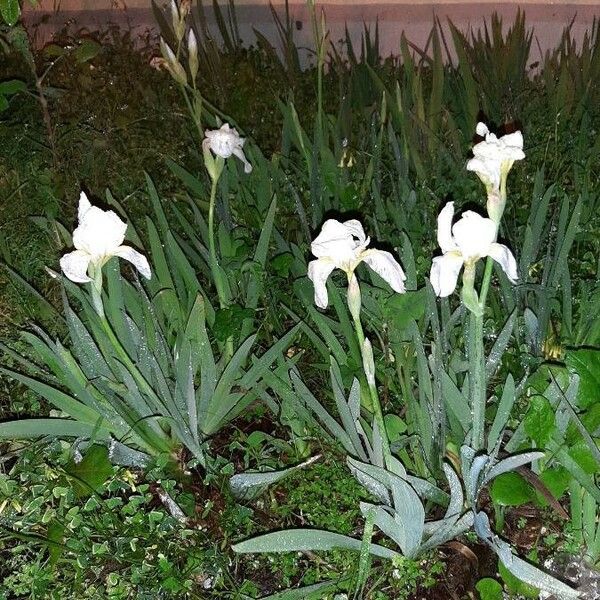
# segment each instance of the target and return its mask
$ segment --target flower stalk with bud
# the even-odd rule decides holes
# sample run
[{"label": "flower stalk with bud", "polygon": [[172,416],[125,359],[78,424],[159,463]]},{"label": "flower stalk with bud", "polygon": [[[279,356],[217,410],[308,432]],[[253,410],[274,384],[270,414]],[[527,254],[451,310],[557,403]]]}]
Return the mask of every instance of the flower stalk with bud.
[{"label": "flower stalk with bud", "polygon": [[[211,179],[211,188],[208,218],[208,237],[210,266],[218,297],[221,310],[230,305],[230,295],[226,276],[219,264],[216,250],[214,226],[214,216],[218,183],[225,165],[225,160],[233,155],[243,161],[245,173],[249,174],[252,170],[252,166],[246,158],[243,149],[245,139],[240,136],[235,128],[231,128],[227,122],[216,130],[206,130],[202,146],[205,166]],[[226,355],[230,358],[233,354],[233,340],[230,336],[226,343]]]},{"label": "flower stalk with bud", "polygon": [[487,208],[488,216],[498,227],[506,205],[506,188],[507,176],[515,161],[524,159],[525,155],[523,151],[523,137],[520,131],[505,135],[499,138],[494,134],[490,132],[488,126],[481,122],[476,126],[476,134],[485,139],[473,146],[473,158],[468,161],[466,166],[467,170],[475,172],[485,186],[487,194]]},{"label": "flower stalk with bud", "polygon": [[81,191],[78,210],[78,225],[72,235],[75,250],[62,256],[59,263],[65,276],[73,282],[82,284],[89,283],[92,297],[92,304],[98,316],[101,325],[116,354],[134,378],[140,390],[160,404],[161,400],[141,372],[115,334],[105,314],[102,296],[103,284],[102,268],[111,257],[119,257],[128,261],[147,279],[151,278],[150,266],[146,257],[129,246],[123,244],[127,226],[114,211],[105,211],[91,204],[85,193]]},{"label": "flower stalk with bud", "polygon": [[374,413],[375,422],[382,439],[382,451],[386,467],[391,464],[391,452],[380,401],[375,380],[375,368],[372,347],[369,339],[365,336],[361,321],[361,296],[360,287],[355,271],[361,262],[365,263],[389,284],[395,292],[401,293],[405,292],[404,283],[406,278],[400,265],[390,252],[367,248],[371,239],[365,235],[361,222],[354,220],[343,222],[331,219],[325,222],[320,233],[311,244],[311,252],[317,258],[308,264],[308,276],[313,283],[315,304],[324,310],[328,305],[327,280],[334,269],[338,268],[346,273],[348,281],[347,300],[361,352],[364,370]]},{"label": "flower stalk with bud", "polygon": [[[497,138],[483,123],[478,123],[476,132],[485,139],[474,146],[473,157],[467,164],[467,170],[474,171],[486,187],[488,219],[467,210],[453,226],[454,207],[452,202],[446,204],[438,218],[438,243],[443,254],[433,259],[430,276],[431,283],[438,297],[446,297],[454,292],[461,269],[463,270],[461,297],[463,303],[470,313],[467,335],[467,350],[469,365],[469,391],[473,424],[471,434],[471,447],[477,451],[484,449],[485,433],[485,412],[487,400],[487,386],[483,332],[483,319],[492,273],[493,261],[498,262],[512,284],[518,281],[517,264],[512,252],[504,245],[496,242],[499,227],[506,203],[506,183],[508,174],[515,161],[524,159],[522,134],[518,132]],[[475,288],[477,262],[487,256],[479,294]]]}]

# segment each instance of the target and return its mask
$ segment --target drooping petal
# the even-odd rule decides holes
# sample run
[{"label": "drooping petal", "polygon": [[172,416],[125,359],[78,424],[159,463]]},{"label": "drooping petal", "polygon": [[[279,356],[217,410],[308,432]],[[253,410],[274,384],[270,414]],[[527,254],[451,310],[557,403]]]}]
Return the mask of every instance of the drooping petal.
[{"label": "drooping petal", "polygon": [[327,308],[328,302],[328,295],[326,285],[327,279],[336,266],[334,262],[325,258],[320,258],[316,260],[310,261],[308,265],[308,277],[313,282],[314,290],[314,299],[315,303],[318,307],[323,309]]},{"label": "drooping petal", "polygon": [[508,247],[502,244],[496,243],[492,243],[489,248],[488,255],[493,258],[496,262],[500,264],[507,277],[512,283],[516,283],[518,280],[517,264],[514,256]]},{"label": "drooping petal", "polygon": [[233,153],[236,157],[240,159],[244,165],[244,172],[247,174],[251,173],[253,168],[252,166],[246,158],[241,146],[234,148]]},{"label": "drooping petal", "polygon": [[311,251],[314,256],[318,258],[329,258],[337,267],[345,270],[352,267],[357,260],[358,253],[356,250],[357,244],[353,237],[352,231],[345,224],[333,219],[328,219],[323,225],[321,231],[311,244]]},{"label": "drooping petal", "polygon": [[91,281],[91,279],[87,274],[87,270],[92,257],[89,254],[81,250],[76,250],[62,256],[60,260],[60,265],[63,272],[67,278],[76,283],[86,283]]},{"label": "drooping petal", "polygon": [[404,282],[406,277],[401,267],[392,254],[386,251],[371,249],[363,252],[360,256],[362,260],[374,271],[387,282],[394,291],[400,293],[404,293],[405,289]]},{"label": "drooping petal", "polygon": [[452,228],[453,238],[461,253],[465,261],[479,258],[483,256],[487,256],[490,245],[494,242],[497,230],[496,226],[492,220],[484,217],[472,211],[466,211],[462,216],[460,220],[456,222]]},{"label": "drooping petal", "polygon": [[151,271],[150,266],[146,257],[134,249],[125,245],[121,245],[114,253],[114,255],[122,258],[132,263],[141,274],[147,279],[151,279]]},{"label": "drooping petal", "polygon": [[452,221],[454,213],[454,202],[448,202],[441,211],[437,220],[437,238],[440,249],[445,253],[456,249],[457,247],[452,237]]},{"label": "drooping petal", "polygon": [[81,191],[80,194],[78,209],[78,219],[79,223],[83,222],[84,216],[91,207],[92,206],[85,192]]},{"label": "drooping petal", "polygon": [[448,252],[441,256],[433,259],[430,275],[430,280],[435,292],[438,297],[446,297],[453,293],[456,288],[458,277],[463,263],[463,259],[458,252]]},{"label": "drooping petal", "polygon": [[73,243],[76,249],[83,250],[87,252],[95,258],[114,254],[114,252],[122,243],[125,237],[125,233],[127,228],[127,224],[121,220],[115,212],[111,211],[104,211],[97,207],[91,206],[84,214],[79,226],[73,231]]}]

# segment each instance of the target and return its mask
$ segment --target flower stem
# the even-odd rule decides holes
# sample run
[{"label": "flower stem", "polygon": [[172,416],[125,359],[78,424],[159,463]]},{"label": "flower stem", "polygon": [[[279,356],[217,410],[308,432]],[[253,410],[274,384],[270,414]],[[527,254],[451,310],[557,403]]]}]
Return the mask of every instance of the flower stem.
[{"label": "flower stem", "polygon": [[[210,266],[218,296],[220,309],[226,309],[229,303],[223,280],[223,273],[218,262],[216,250],[214,227],[214,216],[218,181],[218,177],[214,177],[212,180],[208,219],[208,227]],[[231,336],[226,340],[225,357],[226,363],[233,355],[233,337]]]},{"label": "flower stem", "polygon": [[102,299],[102,287],[103,285],[102,270],[100,266],[94,266],[90,265],[90,272],[92,276],[91,286],[92,302],[94,308],[96,312],[101,319],[105,318],[104,309]]},{"label": "flower stem", "polygon": [[[360,295],[360,288],[357,280],[353,273],[348,275],[349,291],[348,302],[361,352],[363,363],[363,367],[368,385],[375,421],[379,430],[382,442],[382,452],[385,466],[391,470],[391,458],[392,456],[381,405],[376,385],[374,379],[374,367],[372,353],[370,349],[370,344],[365,336],[360,317],[360,308],[361,304]],[[367,344],[370,351],[367,352]]]},{"label": "flower stem", "polygon": [[484,449],[485,437],[485,412],[487,400],[487,384],[483,332],[483,324],[486,302],[489,289],[493,265],[493,259],[488,257],[485,266],[484,274],[479,296],[479,310],[477,314],[471,311],[468,336],[468,357],[470,368],[470,392],[473,421],[472,438],[472,447],[476,450]]},{"label": "flower stem", "polygon": [[486,394],[487,385],[485,371],[483,340],[483,314],[470,313],[470,319],[468,333],[468,356],[470,367],[470,387],[471,409],[473,422],[471,446],[476,450],[481,450],[484,445]]}]

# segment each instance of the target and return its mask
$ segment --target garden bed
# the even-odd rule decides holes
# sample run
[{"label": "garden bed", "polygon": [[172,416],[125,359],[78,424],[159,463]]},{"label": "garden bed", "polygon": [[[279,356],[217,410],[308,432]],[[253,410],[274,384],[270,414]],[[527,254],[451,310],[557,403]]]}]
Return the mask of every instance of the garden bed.
[{"label": "garden bed", "polygon": [[[11,81],[0,117],[0,251],[4,265],[0,275],[0,555],[0,598],[306,598],[430,599],[538,597],[536,586],[565,599],[573,579],[544,579],[545,564],[556,555],[581,555],[593,569],[600,557],[598,470],[600,356],[599,209],[600,49],[597,24],[582,48],[568,34],[539,64],[531,65],[533,37],[522,15],[503,33],[498,20],[489,21],[489,39],[433,29],[426,54],[400,38],[401,57],[384,59],[376,35],[366,32],[360,49],[346,40],[344,56],[332,51],[324,25],[315,19],[315,67],[302,69],[292,23],[280,22],[281,44],[278,53],[260,36],[250,48],[239,43],[232,14],[223,9],[218,45],[196,21],[194,51],[184,13],[157,15],[168,51],[152,36],[136,40],[115,28],[92,34],[63,32],[41,50],[32,50],[19,26],[2,30],[7,46],[0,81]],[[86,283],[63,257],[84,252]],[[498,182],[480,165],[497,149]],[[446,272],[448,254],[460,261],[464,279]],[[444,43],[461,59],[454,66],[445,60]],[[320,278],[323,261],[338,268]],[[492,226],[494,239],[479,239]]]}]

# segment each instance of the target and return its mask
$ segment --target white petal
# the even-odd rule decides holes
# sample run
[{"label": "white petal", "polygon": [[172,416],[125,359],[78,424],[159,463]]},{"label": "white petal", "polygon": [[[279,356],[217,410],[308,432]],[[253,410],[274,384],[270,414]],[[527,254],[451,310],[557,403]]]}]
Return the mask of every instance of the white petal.
[{"label": "white petal", "polygon": [[314,300],[316,305],[324,310],[328,306],[328,295],[326,285],[327,279],[336,266],[333,262],[325,258],[321,258],[317,260],[310,261],[308,267],[308,277],[313,282],[314,290]]},{"label": "white petal", "polygon": [[452,228],[453,237],[465,261],[472,259],[477,259],[483,256],[487,256],[490,246],[494,241],[496,236],[497,230],[496,226],[492,220],[484,217],[472,211],[466,211],[462,216],[460,220],[456,222]]},{"label": "white petal", "polygon": [[364,231],[362,224],[357,219],[353,219],[344,222],[343,224],[346,229],[350,232],[352,236],[356,237],[358,241],[357,246],[363,246],[367,243],[367,238]]},{"label": "white petal", "polygon": [[508,278],[512,283],[516,283],[518,280],[517,264],[514,256],[508,247],[502,244],[496,243],[492,243],[489,249],[488,255],[501,265]]},{"label": "white petal", "polygon": [[85,192],[81,191],[80,194],[78,210],[78,220],[80,223],[83,219],[86,212],[91,208],[91,204]]},{"label": "white petal", "polygon": [[458,278],[463,262],[462,256],[455,252],[449,252],[441,256],[433,258],[430,274],[430,280],[435,292],[438,297],[446,297],[453,293],[456,287]]},{"label": "white petal", "polygon": [[491,185],[494,189],[498,190],[500,185],[502,162],[496,158],[488,158],[490,157],[480,158],[476,157],[467,161],[466,170],[476,172],[481,180],[486,186]]},{"label": "white petal", "polygon": [[482,122],[478,122],[476,127],[476,131],[477,135],[481,137],[485,137],[489,132],[489,129],[486,124]]},{"label": "white petal", "polygon": [[439,214],[437,221],[437,238],[440,249],[445,253],[456,249],[456,245],[452,237],[452,232],[451,228],[454,211],[454,202],[448,202]]},{"label": "white petal", "polygon": [[60,265],[63,272],[67,278],[76,283],[86,283],[91,281],[87,274],[87,271],[91,258],[89,254],[80,250],[76,250],[62,256],[60,260]]},{"label": "white petal", "polygon": [[505,145],[505,147],[515,154],[514,160],[519,160],[525,157],[525,156],[522,150],[523,148],[523,137],[521,131],[517,131],[506,135],[501,138],[501,142]]},{"label": "white petal", "polygon": [[494,134],[488,134],[485,140],[476,144],[472,149],[473,155],[478,158],[487,159],[494,159],[501,160],[502,156],[502,148],[503,144],[500,143]]},{"label": "white petal", "polygon": [[404,282],[406,277],[401,267],[392,254],[386,251],[371,249],[363,252],[360,257],[366,264],[389,284],[394,291],[401,293],[405,292]]},{"label": "white petal", "polygon": [[123,242],[127,228],[127,224],[121,220],[115,212],[111,211],[104,211],[97,207],[91,206],[83,215],[83,217],[78,226],[73,233],[73,243],[76,249],[87,251],[93,257],[100,257],[114,254],[114,252]]},{"label": "white petal", "polygon": [[147,258],[136,250],[128,246],[122,245],[114,253],[114,255],[122,258],[132,263],[141,274],[147,279],[151,279],[151,270]]},{"label": "white petal", "polygon": [[351,231],[346,225],[334,219],[328,219],[323,225],[321,231],[311,244],[311,253],[318,258],[327,258],[333,261],[338,268],[344,269],[354,263],[357,259],[356,244]]},{"label": "white petal", "polygon": [[231,129],[228,123],[224,123],[219,130],[205,130],[206,137],[203,143],[207,143],[214,154],[223,158],[228,158],[234,153],[246,164],[245,156],[242,160],[236,150],[243,147],[245,140],[241,138],[235,129]]},{"label": "white petal", "polygon": [[246,174],[247,174],[251,173],[253,168],[246,158],[241,146],[234,148],[233,153],[236,156],[241,160],[244,165],[244,170]]}]

